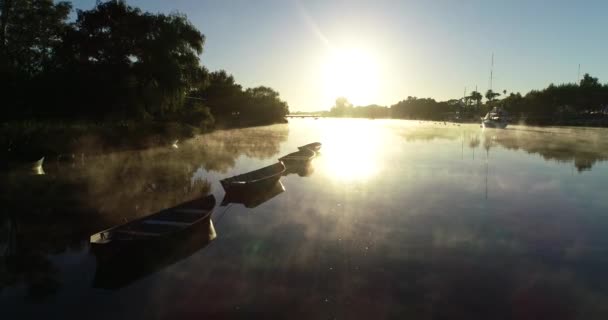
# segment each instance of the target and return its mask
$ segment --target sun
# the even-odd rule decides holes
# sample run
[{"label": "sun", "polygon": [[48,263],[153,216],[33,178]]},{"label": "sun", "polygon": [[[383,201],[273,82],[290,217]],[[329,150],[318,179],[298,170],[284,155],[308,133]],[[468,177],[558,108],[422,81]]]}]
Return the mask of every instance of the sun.
[{"label": "sun", "polygon": [[[316,160],[315,165],[328,174],[333,180],[345,182],[364,181],[368,180],[374,177],[382,167],[382,162],[379,158],[380,150],[387,147],[382,139],[385,134],[377,124],[366,119],[351,119],[344,121],[337,119],[329,119],[326,121],[331,121],[326,128],[321,130],[321,134],[323,143],[323,150],[320,157]],[[365,145],[365,151],[361,148]]]},{"label": "sun", "polygon": [[380,81],[378,60],[373,55],[366,51],[361,49],[343,49],[341,50],[332,50],[324,66],[324,89],[326,98],[333,102],[338,97],[346,97],[354,106],[359,106],[377,103],[376,100]]}]

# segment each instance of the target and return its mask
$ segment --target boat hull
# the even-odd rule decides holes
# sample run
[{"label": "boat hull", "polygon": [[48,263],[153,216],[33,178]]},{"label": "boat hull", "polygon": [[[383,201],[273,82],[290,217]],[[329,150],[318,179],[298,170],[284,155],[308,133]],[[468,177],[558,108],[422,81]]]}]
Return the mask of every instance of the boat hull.
[{"label": "boat hull", "polygon": [[482,123],[481,123],[484,128],[493,128],[504,129],[507,127],[508,123],[504,122],[490,121],[482,121]]},{"label": "boat hull", "polygon": [[255,192],[261,190],[265,190],[270,188],[276,184],[279,180],[282,174],[274,176],[269,177],[250,183],[222,183],[223,188],[227,192]]},{"label": "boat hull", "polygon": [[220,182],[225,191],[229,192],[233,191],[238,192],[255,192],[268,189],[275,185],[286,170],[286,165],[280,161],[274,164],[257,170],[221,180]]},{"label": "boat hull", "polygon": [[304,148],[297,152],[291,153],[285,156],[278,159],[280,161],[284,163],[288,168],[290,164],[291,165],[304,165],[312,160],[316,156],[316,152],[310,149]]},{"label": "boat hull", "polygon": [[186,228],[167,236],[145,237],[129,240],[116,240],[106,243],[91,242],[90,246],[90,250],[94,253],[98,260],[103,261],[109,259],[116,259],[120,257],[124,258],[133,256],[146,255],[147,253],[160,252],[167,250],[179,243],[187,240],[196,235],[203,233],[209,227],[210,217],[209,215]]},{"label": "boat hull", "polygon": [[167,241],[148,242],[145,246],[137,247],[138,246],[123,247],[119,250],[110,252],[102,250],[94,250],[97,265],[92,287],[106,289],[117,289],[125,286],[149,274],[153,273],[188,257],[204,248],[214,240],[217,236],[213,223],[209,216],[188,233],[183,233]]},{"label": "boat hull", "polygon": [[117,226],[98,232],[90,237],[91,250],[98,256],[107,256],[128,254],[142,250],[171,244],[175,240],[179,241],[193,233],[199,231],[207,225],[216,203],[214,195],[210,195],[202,198],[186,202],[182,204],[132,221],[122,225]]},{"label": "boat hull", "polygon": [[319,152],[321,148],[322,144],[319,142],[315,142],[302,146],[298,147],[299,150],[307,150],[305,149],[311,150],[315,152]]}]

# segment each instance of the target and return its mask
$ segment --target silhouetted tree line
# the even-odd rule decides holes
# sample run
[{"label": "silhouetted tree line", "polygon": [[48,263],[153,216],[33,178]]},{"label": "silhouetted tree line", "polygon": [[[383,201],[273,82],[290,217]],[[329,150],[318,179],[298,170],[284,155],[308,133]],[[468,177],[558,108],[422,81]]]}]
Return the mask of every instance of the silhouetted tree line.
[{"label": "silhouetted tree line", "polygon": [[497,105],[502,107],[517,118],[531,122],[545,123],[562,122],[568,119],[586,119],[590,120],[608,117],[608,84],[601,84],[598,79],[585,73],[579,84],[572,83],[557,85],[551,84],[546,88],[542,90],[533,90],[523,96],[518,93],[511,93],[503,99],[496,102]]},{"label": "silhouetted tree line", "polygon": [[[517,93],[509,93],[505,90],[501,93],[489,90],[483,95],[479,91],[474,91],[464,98],[444,101],[437,101],[431,98],[424,98],[410,97],[395,104],[389,108],[372,105],[365,107],[355,107],[344,97],[338,98],[328,114],[329,116],[346,117],[389,117],[403,119],[432,120],[436,121],[451,120],[477,120],[494,107],[500,107],[506,110],[512,117],[514,121],[520,121],[533,124],[594,124],[594,120],[599,120],[598,124],[605,124],[608,117],[608,84],[601,84],[597,79],[586,73],[579,83],[571,83],[559,85],[550,84],[547,88],[540,90],[533,90],[524,95]],[[503,100],[498,98],[504,96]]]},{"label": "silhouetted tree line", "polygon": [[373,104],[366,106],[354,106],[344,97],[338,97],[335,104],[328,114],[329,116],[342,117],[367,118],[390,118],[390,108]]},{"label": "silhouetted tree line", "polygon": [[280,121],[288,112],[288,105],[280,100],[277,92],[266,86],[244,90],[224,71],[210,73],[200,63],[199,56],[202,52],[205,38],[184,15],[178,13],[164,14],[151,14],[117,0],[98,3],[92,10],[77,10],[75,21],[67,21],[73,6],[69,2],[46,0],[0,0],[0,73],[1,102],[7,120],[38,119],[71,119],[100,121],[129,120],[152,120],[184,122],[197,126],[210,126],[215,120],[232,124],[259,124]]},{"label": "silhouetted tree line", "polygon": [[238,125],[242,126],[268,123],[269,119],[275,121],[282,119],[288,112],[288,104],[279,98],[279,93],[269,87],[261,86],[244,90],[235,80],[233,76],[228,74],[223,70],[209,73],[205,80],[205,84],[197,88],[190,93],[192,99],[197,99],[204,102],[210,109],[213,115],[220,119],[227,125]]},{"label": "silhouetted tree line", "polygon": [[[494,107],[501,107],[511,114],[514,121],[522,121],[539,124],[565,123],[569,120],[589,120],[606,118],[608,114],[608,84],[601,84],[598,80],[586,73],[579,83],[571,83],[559,85],[550,84],[547,88],[540,90],[533,90],[526,94],[514,93],[507,94],[506,90],[503,91],[504,99],[498,99],[502,94],[489,89],[484,96],[479,92],[475,91],[462,99],[454,99],[442,102],[438,102],[431,98],[422,99],[410,97],[391,106],[392,117],[399,118],[433,120],[445,120],[457,118],[466,119],[477,119]],[[485,103],[481,103],[485,95]]]},{"label": "silhouetted tree line", "polygon": [[395,118],[430,120],[443,120],[447,112],[453,112],[457,111],[459,105],[457,103],[449,102],[438,102],[430,98],[419,98],[410,96],[405,100],[403,100],[391,106],[392,116]]}]

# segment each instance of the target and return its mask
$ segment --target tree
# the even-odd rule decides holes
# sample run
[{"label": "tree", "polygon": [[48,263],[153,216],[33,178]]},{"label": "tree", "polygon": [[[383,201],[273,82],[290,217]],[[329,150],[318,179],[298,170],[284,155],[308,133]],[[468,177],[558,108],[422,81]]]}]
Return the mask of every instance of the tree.
[{"label": "tree", "polygon": [[583,88],[597,88],[601,87],[601,84],[599,82],[598,78],[593,77],[591,76],[587,73],[585,73],[583,77],[584,78],[580,80],[579,86]]},{"label": "tree", "polygon": [[104,103],[117,107],[120,114],[130,105],[136,105],[140,109],[154,116],[161,117],[165,114],[178,111],[187,93],[201,81],[205,73],[199,64],[198,56],[202,51],[205,38],[184,16],[176,13],[170,15],[142,13],[139,9],[129,6],[123,1],[108,1],[100,4],[91,11],[79,11],[75,24],[76,30],[71,39],[75,50],[74,54],[79,68],[87,70],[95,75],[95,79],[101,80],[101,86],[109,89],[120,96]]},{"label": "tree", "polygon": [[223,70],[209,73],[205,80],[203,85],[191,92],[191,96],[203,100],[210,108],[212,113],[221,125],[254,125],[274,123],[282,121],[289,111],[287,103],[281,100],[278,92],[269,87],[263,86],[243,90],[242,86],[237,83],[232,75]]},{"label": "tree", "polygon": [[210,107],[212,113],[220,120],[224,120],[229,119],[232,115],[240,112],[241,106],[244,100],[243,91],[241,85],[237,84],[233,76],[223,70],[219,70],[208,74],[203,85],[190,94],[202,100]]},{"label": "tree", "polygon": [[51,0],[0,0],[0,7],[2,11],[0,17],[0,57],[8,65],[4,66],[14,70],[24,76],[30,78],[42,72],[52,64],[53,53],[56,46],[61,42],[63,34],[68,27],[66,22],[71,8],[71,4],[63,1],[55,3]]},{"label": "tree", "polygon": [[5,42],[6,36],[6,29],[8,22],[9,16],[12,6],[12,0],[0,0],[0,54],[4,53]]},{"label": "tree", "polygon": [[278,92],[269,87],[259,86],[260,87],[250,88],[245,91],[245,95],[248,101],[247,102],[246,107],[243,111],[243,115],[254,124],[267,122],[269,119],[273,120],[285,118],[289,111],[287,103],[281,100]]},{"label": "tree", "polygon": [[476,102],[476,107],[479,108],[481,104],[483,97],[478,91],[472,91],[470,95],[470,99]]},{"label": "tree", "polygon": [[486,92],[485,96],[489,103],[493,102],[494,101],[496,97],[500,96],[500,93],[495,92],[490,89]]},{"label": "tree", "polygon": [[54,68],[54,60],[56,48],[61,44],[63,34],[69,27],[67,20],[71,5],[66,2],[59,2],[55,3],[51,0],[0,0],[0,54],[0,97],[2,105],[6,106],[5,118],[12,119],[34,114],[34,108],[40,108],[37,99],[43,98],[46,81],[45,73]]},{"label": "tree", "polygon": [[353,107],[351,103],[349,102],[347,98],[343,97],[338,97],[335,102],[335,105],[331,108],[330,113],[335,116],[341,116],[350,115],[352,107]]},{"label": "tree", "polygon": [[391,107],[391,113],[393,117],[398,118],[412,119],[431,120],[443,120],[448,116],[448,112],[454,111],[447,102],[438,102],[430,98],[418,98],[409,96],[406,100],[401,101]]}]

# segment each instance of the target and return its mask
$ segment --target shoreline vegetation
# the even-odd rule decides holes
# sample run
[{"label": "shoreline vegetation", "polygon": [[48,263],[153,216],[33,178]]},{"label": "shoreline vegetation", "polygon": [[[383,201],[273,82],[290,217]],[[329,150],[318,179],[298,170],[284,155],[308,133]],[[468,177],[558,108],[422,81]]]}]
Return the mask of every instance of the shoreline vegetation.
[{"label": "shoreline vegetation", "polygon": [[374,104],[366,106],[354,106],[344,97],[338,98],[330,111],[304,112],[294,112],[289,115],[302,115],[330,117],[373,118],[387,118],[398,119],[479,123],[479,119],[494,107],[502,108],[510,114],[512,118],[510,122],[517,124],[535,125],[608,127],[608,83],[603,84],[595,77],[585,74],[579,83],[569,83],[557,85],[552,84],[541,90],[533,90],[524,95],[508,91],[496,92],[489,90],[483,96],[480,92],[474,91],[462,98],[443,101],[437,101],[431,98],[419,98],[410,96],[389,107]]},{"label": "shoreline vegetation", "polygon": [[[32,161],[44,156],[49,159],[81,153],[97,153],[128,149],[138,149],[164,145],[218,129],[240,128],[286,122],[289,107],[271,87],[243,88],[226,70],[209,71],[200,62],[206,37],[181,13],[162,14],[145,12],[122,1],[100,1],[93,9],[73,12],[71,2],[46,0],[0,1],[0,84],[0,100],[5,112],[0,127],[0,155],[8,161]],[[310,114],[335,117],[383,118],[439,121],[476,122],[492,107],[501,107],[511,114],[513,123],[537,125],[608,126],[608,84],[601,84],[597,78],[585,74],[579,83],[551,85],[544,89],[531,91],[527,94],[487,91],[485,96],[475,90],[463,98],[440,101],[430,98],[409,97],[389,107],[376,105],[354,106],[344,97],[338,98],[330,111],[292,114]]]},{"label": "shoreline vegetation", "polygon": [[49,158],[80,152],[99,152],[126,149],[134,149],[167,144],[216,129],[247,127],[286,122],[285,117],[289,112],[288,104],[279,98],[279,93],[269,87],[243,88],[226,70],[209,71],[200,62],[206,37],[181,13],[162,14],[145,12],[122,1],[99,1],[92,10],[77,10],[71,18],[72,4],[66,1],[38,0],[0,1],[0,100],[4,113],[0,126],[0,155],[9,162],[34,160],[44,156]]}]

